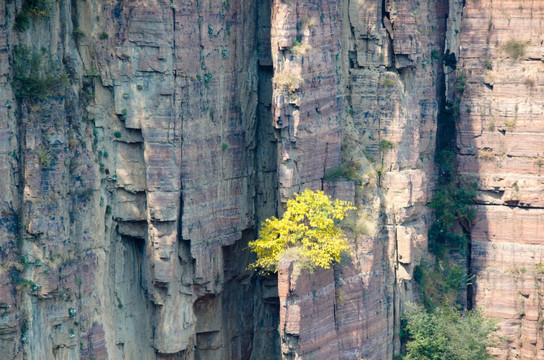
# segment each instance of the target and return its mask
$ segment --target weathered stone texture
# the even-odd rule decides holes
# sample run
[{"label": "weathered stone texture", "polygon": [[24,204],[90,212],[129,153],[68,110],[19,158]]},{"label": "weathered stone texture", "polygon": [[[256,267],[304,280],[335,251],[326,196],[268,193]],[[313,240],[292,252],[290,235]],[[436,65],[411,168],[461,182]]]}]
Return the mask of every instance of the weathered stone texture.
[{"label": "weathered stone texture", "polygon": [[[340,96],[342,91],[337,82],[338,55],[340,50],[336,19],[337,13],[335,1],[297,1],[290,3],[279,1],[272,1],[272,9],[271,48],[275,74],[272,107],[273,121],[278,133],[278,178],[282,202],[291,197],[293,193],[307,187],[314,188],[321,188],[321,180],[327,170],[339,163],[341,140],[340,117],[343,112],[343,102]],[[278,84],[281,75],[299,79],[294,81],[297,89],[289,89]],[[306,47],[307,54],[297,53],[292,49],[297,42]]]},{"label": "weathered stone texture", "polygon": [[[431,58],[431,49],[442,54],[448,5],[445,0],[429,6],[415,2],[361,1],[339,2],[336,10],[326,2],[321,2],[321,9],[312,2],[273,3],[272,50],[276,74],[286,72],[304,79],[293,92],[275,85],[275,122],[279,130],[279,183],[283,200],[299,188],[325,189],[332,196],[353,201],[359,206],[356,223],[359,233],[350,232],[353,254],[345,263],[335,268],[334,277],[327,273],[300,276],[292,283],[296,270],[286,265],[279,270],[280,322],[282,329],[282,353],[288,357],[385,359],[392,357],[395,347],[395,328],[399,325],[398,310],[401,301],[412,298],[411,287],[412,272],[425,251],[427,243],[428,210],[425,206],[434,185],[433,163],[438,105],[437,94],[440,90],[441,61]],[[359,166],[360,177],[351,188],[336,180],[322,181],[323,175],[340,161],[339,147],[329,145],[337,126],[339,130],[338,141],[343,137],[342,160],[347,166]],[[321,75],[315,82],[315,47],[319,49],[321,68],[336,72],[336,83]],[[295,40],[312,48],[308,54],[299,56]],[[308,19],[321,19],[308,28]],[[319,111],[313,112],[314,101],[319,101]],[[322,277],[332,277],[328,282],[320,284]],[[328,122],[324,121],[324,111],[328,111]],[[313,312],[319,314],[313,323]]]},{"label": "weathered stone texture", "polygon": [[[50,19],[31,19],[31,26],[24,34],[13,29],[15,12],[20,10],[21,2],[1,3],[1,14],[11,14],[0,23],[0,94],[0,158],[0,171],[9,175],[3,183],[0,197],[2,246],[0,348],[9,359],[23,353],[35,358],[94,358],[99,359],[188,357],[231,358],[227,348],[210,340],[193,305],[197,299],[224,292],[225,248],[241,241],[243,230],[252,235],[256,216],[255,205],[262,206],[260,216],[267,217],[276,212],[275,161],[266,166],[256,164],[255,157],[275,159],[271,127],[258,103],[270,103],[266,96],[259,98],[260,70],[257,65],[256,38],[264,39],[263,30],[270,27],[261,2],[228,1],[218,4],[212,1],[78,1],[53,3]],[[69,76],[72,86],[43,101],[15,100],[10,83],[13,48],[17,43],[38,51],[43,47]],[[240,348],[232,349],[233,359],[248,359],[255,354],[242,348],[251,347],[258,332],[268,334],[259,343],[273,358],[277,324],[274,306],[269,306],[271,294],[251,295],[260,292],[261,281],[254,277],[244,291],[253,299],[245,304],[246,317],[234,320],[220,316],[217,336],[224,345],[241,333],[245,336]],[[227,279],[233,288],[247,277],[247,247],[242,248],[246,261]],[[266,173],[272,179],[257,189],[264,197],[256,202],[256,178]],[[253,312],[269,319],[266,326],[258,327]],[[223,306],[220,295],[212,311]],[[264,20],[262,29],[257,25],[260,15]],[[267,53],[258,54],[266,64]]]},{"label": "weathered stone texture", "polygon": [[[449,86],[444,89],[441,57],[446,46],[459,60],[457,74],[463,73],[467,81],[461,102],[457,136],[459,171],[479,181],[477,221],[472,228],[472,266],[476,272],[475,303],[499,318],[510,343],[495,352],[500,359],[543,357],[541,295],[542,271],[542,129],[542,1],[450,1],[302,0],[217,1],[207,0],[53,1],[50,19],[33,19],[27,32],[14,30],[15,16],[21,9],[22,1],[0,2],[0,264],[0,353],[7,358],[110,359],[273,359],[280,356],[321,359],[389,359],[399,348],[398,334],[402,302],[412,298],[412,271],[426,253],[429,210],[426,206],[435,185],[434,159],[438,112],[443,91],[451,98],[455,73],[446,76]],[[259,221],[280,213],[285,200],[305,188],[319,189],[336,198],[352,201],[358,207],[353,225],[347,229],[353,253],[332,270],[300,271],[293,262],[282,262],[279,271],[279,298],[274,277],[261,278],[245,269],[252,260],[246,244],[254,238]],[[41,101],[15,98],[13,56],[16,45],[44,52],[70,78],[70,85]],[[340,163],[353,172],[336,179],[331,174]],[[506,45],[513,39],[526,51],[512,54]]]},{"label": "weathered stone texture", "polygon": [[[542,358],[544,354],[541,332],[542,323],[541,298],[541,267],[543,255],[542,202],[541,157],[544,152],[542,137],[542,88],[543,54],[542,1],[525,2],[504,0],[469,2],[465,4],[460,32],[460,59],[458,73],[464,72],[467,82],[460,106],[460,120],[458,127],[459,170],[478,181],[479,190],[476,222],[471,229],[473,270],[476,275],[475,305],[483,308],[487,313],[500,319],[501,334],[508,340],[493,352],[498,359],[527,359]],[[507,49],[509,42],[524,50],[516,54]]]}]

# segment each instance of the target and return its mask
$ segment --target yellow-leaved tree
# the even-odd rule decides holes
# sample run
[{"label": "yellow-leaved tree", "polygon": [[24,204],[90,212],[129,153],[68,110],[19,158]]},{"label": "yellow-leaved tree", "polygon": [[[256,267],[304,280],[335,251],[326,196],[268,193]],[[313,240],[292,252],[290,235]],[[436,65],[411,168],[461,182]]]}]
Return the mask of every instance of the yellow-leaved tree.
[{"label": "yellow-leaved tree", "polygon": [[277,264],[288,249],[294,248],[303,263],[311,268],[320,267],[329,269],[333,261],[339,262],[341,252],[349,250],[346,236],[335,222],[344,219],[349,211],[355,209],[348,201],[337,200],[333,201],[321,191],[313,191],[306,189],[300,194],[295,194],[295,198],[287,201],[287,209],[281,219],[274,217],[267,219],[262,225],[258,239],[250,242],[248,247],[257,254],[257,260],[248,267],[252,269],[264,271],[277,271]]}]

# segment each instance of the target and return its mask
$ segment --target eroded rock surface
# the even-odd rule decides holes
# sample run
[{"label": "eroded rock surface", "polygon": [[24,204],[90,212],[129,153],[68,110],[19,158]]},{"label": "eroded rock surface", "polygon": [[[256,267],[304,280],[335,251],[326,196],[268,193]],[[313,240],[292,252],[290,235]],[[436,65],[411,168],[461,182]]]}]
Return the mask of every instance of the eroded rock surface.
[{"label": "eroded rock surface", "polygon": [[[255,49],[270,38],[270,14],[267,2],[214,1],[95,1],[51,2],[50,18],[33,18],[26,32],[14,30],[15,14],[22,11],[21,2],[2,3],[2,86],[2,173],[6,174],[2,199],[2,353],[7,357],[116,359],[127,358],[264,358],[254,353],[256,347],[272,358],[277,357],[277,296],[274,287],[246,271],[248,251],[245,245],[252,238],[257,219],[256,205],[262,218],[275,214],[277,206],[275,152],[271,128],[270,91],[259,90],[271,82],[266,70],[259,69],[259,61],[269,63],[270,51],[258,53]],[[13,95],[14,48],[26,48],[31,53],[50,54],[59,76],[65,72],[71,84],[41,101]],[[245,260],[238,263],[224,256]],[[237,292],[248,296],[243,302]],[[232,311],[244,316],[229,316]]]},{"label": "eroded rock surface", "polygon": [[[51,1],[50,17],[31,17],[27,31],[16,30],[16,16],[23,11],[23,1],[0,2],[0,321],[0,354],[7,359],[273,359],[282,358],[345,359],[390,359],[400,348],[398,334],[403,302],[414,298],[413,270],[426,255],[428,225],[433,217],[427,206],[437,181],[434,161],[438,115],[445,93],[451,101],[456,76],[463,74],[467,83],[460,103],[457,139],[460,172],[479,180],[478,218],[472,229],[472,267],[476,273],[475,302],[500,320],[509,342],[495,352],[499,358],[538,358],[542,351],[541,267],[542,167],[544,162],[540,139],[542,51],[542,5],[539,1],[480,1],[272,0]],[[353,222],[345,225],[353,252],[332,269],[310,273],[291,261],[281,262],[277,276],[261,277],[245,269],[252,259],[247,248],[263,218],[280,214],[287,199],[304,188],[319,189],[334,197],[355,202],[358,208]],[[42,59],[41,69],[60,80],[41,100],[25,96],[18,85],[17,54],[20,48]],[[441,60],[446,49],[454,58],[458,71]]]},{"label": "eroded rock surface", "polygon": [[[272,20],[272,49],[276,74],[287,72],[301,78],[292,91],[275,84],[275,125],[280,128],[279,175],[282,199],[302,187],[323,188],[331,195],[355,201],[359,210],[356,231],[351,232],[353,256],[335,270],[293,279],[293,265],[281,267],[278,273],[281,305],[280,320],[283,356],[289,357],[390,359],[398,346],[395,332],[399,325],[400,303],[412,297],[411,284],[413,268],[418,264],[427,244],[428,210],[426,206],[434,185],[434,158],[437,113],[439,106],[437,94],[441,92],[442,61],[446,32],[447,1],[424,5],[417,2],[381,2],[360,0],[347,2],[274,2]],[[321,182],[322,177],[339,158],[347,166],[354,166],[358,170],[351,195],[343,195],[345,187],[337,180]],[[341,156],[337,142],[343,139]],[[299,52],[306,45],[307,53]],[[336,138],[336,126],[340,135]]]},{"label": "eroded rock surface", "polygon": [[544,357],[542,337],[542,271],[543,253],[541,156],[544,152],[542,137],[542,88],[543,54],[542,50],[543,30],[541,22],[544,3],[540,1],[526,2],[505,1],[490,1],[467,2],[464,8],[460,32],[459,72],[465,75],[467,84],[461,100],[457,142],[460,172],[478,181],[479,190],[476,222],[471,229],[472,245],[472,266],[476,275],[475,305],[483,308],[489,314],[500,319],[501,334],[508,340],[493,352],[498,359],[535,359]]}]

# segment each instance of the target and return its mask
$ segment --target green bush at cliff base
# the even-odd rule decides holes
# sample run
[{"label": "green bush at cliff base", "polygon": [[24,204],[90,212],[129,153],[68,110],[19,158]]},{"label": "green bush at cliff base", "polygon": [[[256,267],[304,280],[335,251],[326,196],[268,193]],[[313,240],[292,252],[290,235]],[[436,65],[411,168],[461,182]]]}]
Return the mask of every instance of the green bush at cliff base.
[{"label": "green bush at cliff base", "polygon": [[266,272],[276,272],[279,260],[289,251],[295,254],[304,266],[312,269],[316,267],[329,268],[333,262],[339,262],[341,252],[349,250],[346,237],[337,225],[339,221],[343,220],[349,211],[355,209],[349,202],[338,200],[333,201],[321,191],[313,191],[306,189],[300,194],[295,194],[295,198],[287,201],[287,209],[281,219],[274,217],[266,220],[262,226],[258,239],[249,243],[250,249],[257,254],[257,260],[249,266],[249,268]]},{"label": "green bush at cliff base", "polygon": [[408,360],[487,360],[492,358],[487,348],[497,344],[499,340],[495,333],[498,329],[496,321],[484,315],[477,310],[469,311],[460,311],[448,306],[439,307],[433,311],[429,312],[414,304],[407,304],[403,317],[403,335],[406,339],[406,354],[403,359]]},{"label": "green bush at cliff base", "polygon": [[418,285],[419,293],[425,309],[431,310],[444,305],[454,306],[462,293],[462,290],[468,283],[467,275],[463,266],[452,262],[451,260],[438,260],[432,264],[422,261],[420,265],[416,266],[414,270],[414,279]]}]

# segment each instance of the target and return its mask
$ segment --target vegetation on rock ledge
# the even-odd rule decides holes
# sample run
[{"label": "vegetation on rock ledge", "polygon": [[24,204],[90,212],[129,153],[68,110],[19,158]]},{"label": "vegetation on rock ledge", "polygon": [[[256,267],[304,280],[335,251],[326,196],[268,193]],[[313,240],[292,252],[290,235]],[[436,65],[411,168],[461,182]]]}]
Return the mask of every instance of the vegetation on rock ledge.
[{"label": "vegetation on rock ledge", "polygon": [[15,23],[15,29],[23,33],[30,25],[30,18],[49,18],[51,15],[52,7],[52,3],[48,0],[26,0],[23,4],[21,12],[16,16]]},{"label": "vegetation on rock ledge", "polygon": [[40,52],[22,46],[17,46],[14,51],[14,82],[17,99],[43,100],[48,96],[60,91],[68,82],[68,77],[66,73],[62,72],[52,58],[46,54],[45,49]]},{"label": "vegetation on rock ledge", "polygon": [[248,268],[264,271],[276,271],[278,262],[291,248],[303,265],[312,269],[316,267],[329,268],[334,261],[338,262],[343,251],[349,250],[347,239],[336,223],[344,219],[349,211],[355,209],[349,202],[338,200],[333,201],[321,191],[316,192],[306,189],[300,194],[296,194],[294,199],[288,200],[286,211],[281,219],[274,217],[266,220],[262,226],[258,239],[249,243],[250,249],[257,254],[257,260]]}]

